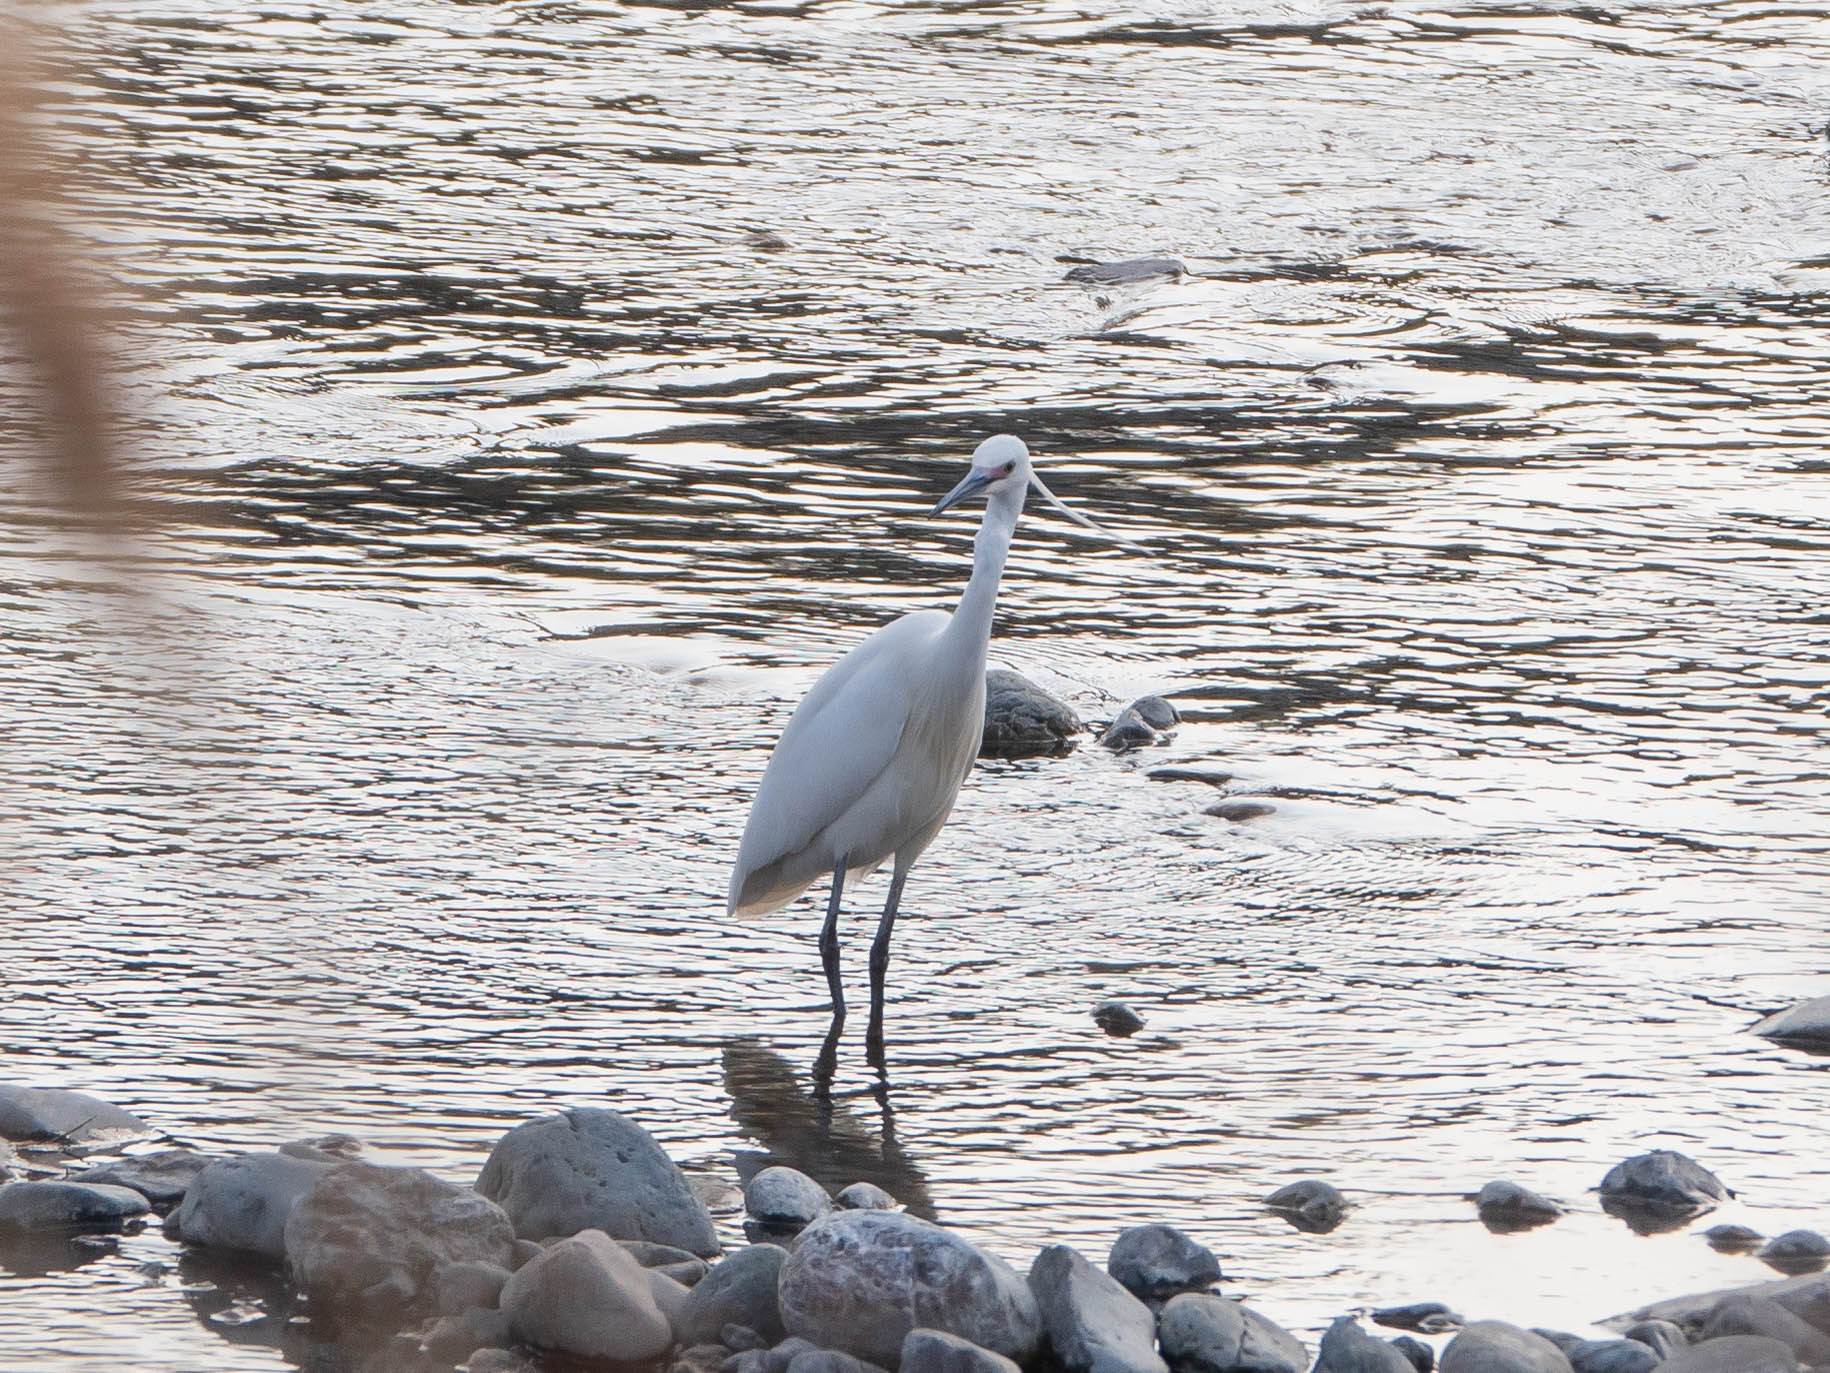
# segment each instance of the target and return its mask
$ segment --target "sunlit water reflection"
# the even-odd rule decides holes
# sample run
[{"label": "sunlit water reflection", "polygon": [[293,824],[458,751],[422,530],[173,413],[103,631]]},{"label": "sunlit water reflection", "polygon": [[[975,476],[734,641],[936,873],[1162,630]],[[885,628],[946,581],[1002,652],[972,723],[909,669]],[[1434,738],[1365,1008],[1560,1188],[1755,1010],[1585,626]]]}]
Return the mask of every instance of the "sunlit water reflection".
[{"label": "sunlit water reflection", "polygon": [[[227,1149],[342,1128],[389,1157],[468,1178],[502,1129],[566,1102],[628,1110],[687,1162],[732,1177],[732,1151],[767,1149],[838,1184],[865,1176],[1020,1261],[1052,1239],[1097,1256],[1127,1223],[1174,1221],[1219,1252],[1232,1290],[1307,1335],[1352,1306],[1437,1298],[1471,1314],[1576,1327],[1645,1299],[1766,1274],[1683,1233],[1636,1237],[1585,1194],[1617,1158],[1659,1144],[1695,1153],[1742,1195],[1732,1215],[1768,1232],[1825,1222],[1830,1183],[1817,1141],[1824,1063],[1746,1036],[1754,1012],[1824,990],[1830,355],[1824,110],[1830,105],[1830,23],[1806,7],[1746,3],[1577,5],[923,4],[231,6],[163,3],[56,7],[77,63],[63,94],[97,239],[133,287],[141,450],[170,513],[149,606],[64,552],[29,497],[7,497],[3,772],[11,826],[4,1075],[97,1090],[187,1141]],[[1168,748],[982,767],[912,883],[893,965],[888,1092],[846,1043],[830,1120],[806,1096],[825,1019],[811,903],[734,926],[721,901],[749,791],[793,700],[842,647],[901,610],[947,603],[967,569],[969,521],[920,519],[979,437],[1009,427],[1031,439],[1056,490],[1155,551],[1131,555],[1036,516],[1015,550],[993,651],[1098,717],[1144,689],[1171,693],[1188,719]],[[256,1321],[230,1327],[155,1232],[0,1277],[0,1364],[75,1369],[282,1367]],[[1530,1235],[1490,1236],[1462,1196],[1502,1175],[1578,1204],[1578,1214]],[[1303,1236],[1259,1207],[1277,1184],[1329,1174],[1358,1205],[1339,1231]],[[1144,774],[1190,760],[1279,811],[1239,825],[1203,815],[1216,790]],[[1173,253],[1189,274],[1101,288],[1063,280],[1076,262]],[[1129,1041],[1100,1034],[1089,1010],[1116,995],[1149,1022]]]}]

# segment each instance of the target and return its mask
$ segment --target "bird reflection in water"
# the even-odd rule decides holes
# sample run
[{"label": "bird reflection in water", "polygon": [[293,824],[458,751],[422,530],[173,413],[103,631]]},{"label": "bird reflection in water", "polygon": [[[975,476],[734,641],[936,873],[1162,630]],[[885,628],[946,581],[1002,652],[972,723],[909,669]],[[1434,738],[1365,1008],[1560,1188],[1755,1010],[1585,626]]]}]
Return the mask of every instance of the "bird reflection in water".
[{"label": "bird reflection in water", "polygon": [[836,1050],[836,1026],[822,1056],[827,1065],[824,1079],[816,1062],[811,1089],[803,1084],[789,1061],[753,1038],[739,1038],[726,1042],[722,1056],[724,1081],[738,1129],[761,1144],[767,1155],[738,1162],[745,1180],[763,1167],[781,1163],[803,1172],[833,1193],[860,1180],[882,1188],[919,1218],[934,1220],[934,1210],[924,1173],[898,1142],[887,1086],[880,1078],[872,1089],[881,1117],[875,1129],[843,1103],[835,1103],[830,1092],[831,1057]]}]

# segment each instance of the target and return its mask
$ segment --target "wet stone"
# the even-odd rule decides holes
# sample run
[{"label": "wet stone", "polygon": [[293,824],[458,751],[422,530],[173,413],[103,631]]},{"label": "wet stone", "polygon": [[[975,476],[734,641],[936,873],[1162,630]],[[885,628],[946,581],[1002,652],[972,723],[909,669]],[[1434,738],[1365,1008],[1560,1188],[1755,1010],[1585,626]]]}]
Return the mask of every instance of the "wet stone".
[{"label": "wet stone", "polygon": [[764,1244],[738,1249],[721,1260],[693,1287],[675,1321],[676,1334],[685,1344],[719,1340],[727,1326],[744,1326],[760,1335],[762,1347],[780,1340],[784,1334],[776,1293],[787,1253],[780,1247]]},{"label": "wet stone", "polygon": [[724,1349],[733,1352],[742,1352],[753,1349],[758,1350],[769,1348],[770,1341],[755,1330],[740,1324],[728,1323],[721,1328],[718,1344]]},{"label": "wet stone", "polygon": [[1041,756],[1062,756],[1072,751],[1086,728],[1072,709],[1021,674],[1007,669],[991,669],[986,673],[987,691],[984,727],[979,753],[981,757],[1014,759]]},{"label": "wet stone", "polygon": [[1339,1226],[1348,1208],[1345,1197],[1335,1186],[1321,1179],[1306,1178],[1277,1189],[1266,1200],[1267,1207],[1282,1214],[1293,1226],[1310,1233],[1328,1233]]},{"label": "wet stone", "polygon": [[1816,1231],[1800,1229],[1787,1232],[1774,1238],[1759,1249],[1756,1256],[1778,1271],[1792,1275],[1822,1270],[1830,1260],[1830,1241]]},{"label": "wet stone", "polygon": [[186,1190],[182,1203],[166,1218],[166,1234],[187,1244],[251,1253],[278,1260],[285,1255],[284,1230],[292,1210],[332,1165],[278,1153],[254,1152],[216,1160],[200,1171]]},{"label": "wet stone", "polygon": [[1667,1359],[1677,1352],[1687,1347],[1689,1342],[1683,1330],[1673,1322],[1655,1319],[1642,1321],[1629,1325],[1622,1333],[1625,1338],[1646,1345],[1662,1360]]},{"label": "wet stone", "polygon": [[502,1306],[519,1340],[577,1358],[627,1363],[651,1361],[663,1355],[674,1341],[668,1319],[656,1303],[648,1276],[635,1259],[601,1231],[587,1230],[551,1245],[541,1256],[514,1273],[502,1291]]},{"label": "wet stone", "polygon": [[815,1180],[792,1168],[778,1165],[760,1170],[744,1188],[746,1209],[749,1215],[764,1226],[795,1232],[835,1209],[833,1200]]},{"label": "wet stone", "polygon": [[1703,1232],[1703,1237],[1714,1250],[1726,1253],[1738,1253],[1751,1251],[1762,1243],[1763,1236],[1747,1226],[1735,1224],[1722,1224],[1711,1227]]},{"label": "wet stone", "polygon": [[1710,1311],[1699,1332],[1700,1342],[1731,1335],[1761,1336],[1784,1341],[1801,1361],[1812,1365],[1830,1362],[1830,1334],[1820,1330],[1790,1310],[1771,1299],[1749,1294],[1737,1294],[1725,1297]]},{"label": "wet stone", "polygon": [[815,1349],[799,1352],[787,1363],[784,1373],[886,1373],[879,1365],[870,1364],[855,1357],[837,1350]]},{"label": "wet stone", "polygon": [[1476,1198],[1477,1211],[1482,1222],[1491,1230],[1502,1233],[1518,1231],[1549,1223],[1565,1213],[1565,1208],[1559,1203],[1512,1182],[1500,1180],[1484,1184]]},{"label": "wet stone", "polygon": [[151,1132],[145,1121],[92,1095],[76,1091],[0,1082],[0,1139],[65,1144],[83,1144],[143,1136]]},{"label": "wet stone", "polygon": [[1536,1333],[1502,1321],[1484,1320],[1466,1325],[1447,1346],[1440,1362],[1441,1373],[1572,1373],[1570,1362],[1556,1344]]},{"label": "wet stone", "polygon": [[1225,786],[1234,779],[1234,772],[1184,765],[1172,765],[1150,769],[1145,775],[1148,780],[1196,782],[1216,787]]},{"label": "wet stone", "polygon": [[1187,267],[1179,259],[1158,256],[1091,263],[1075,267],[1066,273],[1064,279],[1071,282],[1096,285],[1121,285],[1159,278],[1174,279],[1187,273]]},{"label": "wet stone", "polygon": [[279,1146],[278,1152],[286,1156],[316,1162],[332,1164],[359,1160],[367,1148],[358,1137],[345,1133],[332,1133],[288,1142]]},{"label": "wet stone", "polygon": [[1212,1252],[1172,1225],[1154,1224],[1130,1228],[1118,1234],[1108,1254],[1107,1273],[1139,1300],[1160,1305],[1178,1294],[1204,1291],[1223,1280],[1219,1263]]},{"label": "wet stone", "polygon": [[1830,1051],[1830,995],[1801,1002],[1787,1009],[1764,1018],[1751,1027],[1751,1033],[1777,1042]]},{"label": "wet stone", "polygon": [[498,1304],[502,1288],[510,1276],[509,1268],[497,1262],[469,1259],[441,1262],[433,1271],[430,1287],[435,1309],[443,1314],[456,1314],[473,1307],[493,1307]]},{"label": "wet stone", "polygon": [[1660,1357],[1649,1347],[1634,1339],[1580,1341],[1565,1352],[1575,1373],[1649,1373],[1660,1363]]},{"label": "wet stone", "polygon": [[1019,1373],[1019,1366],[1012,1360],[955,1335],[942,1331],[915,1327],[905,1338],[900,1352],[899,1373]]},{"label": "wet stone", "polygon": [[1433,1373],[1435,1365],[1435,1355],[1432,1347],[1408,1335],[1395,1337],[1389,1342],[1391,1347],[1404,1356],[1418,1373]]},{"label": "wet stone", "polygon": [[118,1186],[55,1181],[19,1181],[0,1185],[0,1230],[38,1231],[83,1228],[119,1228],[151,1210],[148,1200],[138,1191]]},{"label": "wet stone", "polygon": [[214,1158],[194,1150],[175,1148],[115,1159],[84,1170],[68,1180],[75,1182],[127,1187],[140,1193],[156,1208],[167,1208],[179,1203],[191,1182]]},{"label": "wet stone", "polygon": [[1126,1004],[1116,1000],[1107,1000],[1094,1007],[1093,1016],[1096,1024],[1109,1035],[1116,1038],[1127,1038],[1143,1028],[1145,1023],[1142,1017]]},{"label": "wet stone", "polygon": [[850,1184],[839,1192],[835,1200],[840,1208],[856,1210],[898,1210],[899,1204],[894,1197],[882,1188],[872,1183],[861,1181]]},{"label": "wet stone", "polygon": [[1265,817],[1276,813],[1276,806],[1269,802],[1244,798],[1219,801],[1205,808],[1203,813],[1233,822],[1240,823]]},{"label": "wet stone", "polygon": [[1102,734],[1099,741],[1103,746],[1116,751],[1126,751],[1164,741],[1161,734],[1180,722],[1179,714],[1171,703],[1159,696],[1145,696],[1126,707]]},{"label": "wet stone", "polygon": [[1603,1200],[1626,1206],[1689,1213],[1709,1209],[1733,1195],[1711,1172],[1680,1152],[1659,1149],[1630,1158],[1608,1171],[1599,1188]]},{"label": "wet stone", "polygon": [[1690,1346],[1658,1365],[1658,1373],[1799,1373],[1800,1363],[1785,1342],[1760,1336],[1734,1335],[1704,1341]]},{"label": "wet stone", "polygon": [[1426,1302],[1377,1309],[1371,1312],[1371,1319],[1378,1325],[1428,1334],[1438,1334],[1462,1327],[1465,1319],[1442,1303]]},{"label": "wet stone", "polygon": [[1333,1322],[1323,1336],[1312,1373],[1412,1373],[1412,1364],[1405,1354],[1386,1342],[1367,1334],[1352,1317],[1341,1317]]}]

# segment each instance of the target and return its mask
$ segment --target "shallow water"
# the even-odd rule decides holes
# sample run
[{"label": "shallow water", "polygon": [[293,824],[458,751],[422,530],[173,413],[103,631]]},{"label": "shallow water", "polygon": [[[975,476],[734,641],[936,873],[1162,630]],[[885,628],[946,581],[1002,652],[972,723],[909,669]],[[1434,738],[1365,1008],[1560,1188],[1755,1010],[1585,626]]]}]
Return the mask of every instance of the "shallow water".
[{"label": "shallow water", "polygon": [[[1830,1227],[1821,1130],[1825,1062],[1746,1035],[1753,1014],[1825,990],[1830,421],[1830,19],[1786,4],[743,4],[156,4],[47,7],[73,54],[59,133],[80,154],[90,233],[129,289],[140,463],[168,521],[122,596],[18,490],[5,495],[0,768],[11,831],[4,1076],[99,1091],[185,1141],[224,1150],[347,1129],[387,1157],[467,1179],[509,1125],[569,1102],[628,1110],[689,1165],[734,1178],[732,1151],[767,1149],[840,1185],[863,1175],[1020,1262],[1057,1239],[1098,1258],[1126,1224],[1170,1220],[1217,1250],[1231,1291],[1308,1337],[1345,1309],[1432,1299],[1474,1315],[1575,1328],[1651,1298],[1768,1275],[1701,1242],[1707,1223]],[[846,1040],[826,1120],[807,1096],[825,1019],[813,900],[740,924],[722,916],[727,869],[768,744],[821,666],[889,616],[949,601],[968,568],[970,519],[921,520],[983,435],[1027,436],[1057,492],[1153,551],[1134,555],[1032,515],[1013,555],[992,652],[1100,718],[1145,689],[1173,695],[1187,720],[1168,747],[981,767],[910,885],[892,968],[887,1090]],[[284,1314],[236,1306],[155,1233],[44,1255],[0,1255],[0,1367],[279,1369]],[[1693,1153],[1741,1195],[1691,1231],[1637,1237],[1586,1194],[1618,1158],[1658,1145]],[[1506,1176],[1578,1205],[1547,1230],[1491,1236],[1463,1196]],[[1260,1208],[1276,1185],[1328,1175],[1358,1204],[1337,1232],[1304,1236]],[[1279,810],[1239,825],[1203,815],[1214,789],[1145,774],[1194,761]],[[1063,280],[1077,263],[1174,254],[1190,273],[1101,289]],[[1133,1040],[1107,1039],[1089,1011],[1116,995],[1149,1022]],[[859,891],[847,952],[857,986],[880,881]]]}]

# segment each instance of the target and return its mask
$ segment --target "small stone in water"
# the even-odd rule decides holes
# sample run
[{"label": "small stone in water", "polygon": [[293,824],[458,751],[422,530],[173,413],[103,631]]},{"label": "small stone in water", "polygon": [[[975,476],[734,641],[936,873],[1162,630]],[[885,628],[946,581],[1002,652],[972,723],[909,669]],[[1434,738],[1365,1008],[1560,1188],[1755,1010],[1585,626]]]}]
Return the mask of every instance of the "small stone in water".
[{"label": "small stone in water", "polygon": [[1221,1266],[1212,1252],[1172,1225],[1154,1224],[1126,1229],[1116,1238],[1108,1255],[1107,1272],[1142,1302],[1160,1304],[1179,1294],[1205,1291],[1222,1280]]},{"label": "small stone in water", "polygon": [[1016,759],[1039,756],[1062,756],[1072,751],[1085,728],[1073,710],[1022,675],[1004,668],[987,671],[987,695],[984,724],[979,752],[981,757]]},{"label": "small stone in water", "polygon": [[832,1199],[816,1181],[793,1168],[778,1165],[763,1169],[752,1178],[744,1189],[746,1209],[753,1218],[767,1226],[798,1230],[835,1209]]},{"label": "small stone in water", "polygon": [[1751,1033],[1779,1042],[1830,1052],[1830,995],[1801,1002],[1783,1011],[1766,1017],[1750,1027]]},{"label": "small stone in water", "polygon": [[232,1303],[223,1309],[210,1314],[207,1318],[210,1323],[225,1328],[238,1328],[268,1319],[269,1313],[259,1301],[241,1300]]},{"label": "small stone in water", "polygon": [[861,1181],[850,1184],[837,1194],[836,1201],[840,1208],[856,1210],[898,1210],[899,1204],[894,1197],[882,1188],[870,1182]]},{"label": "small stone in water", "polygon": [[1094,263],[1074,268],[1065,274],[1065,280],[1084,284],[1105,285],[1125,284],[1160,277],[1176,278],[1184,275],[1187,269],[1180,260],[1168,257],[1145,257],[1100,263]]},{"label": "small stone in water", "polygon": [[1434,1352],[1431,1347],[1408,1335],[1396,1337],[1388,1343],[1404,1356],[1418,1373],[1433,1373],[1435,1362]]},{"label": "small stone in water", "polygon": [[1371,1319],[1378,1325],[1430,1334],[1439,1334],[1464,1325],[1464,1318],[1440,1302],[1426,1302],[1378,1309],[1371,1312]]},{"label": "small stone in water", "polygon": [[1746,1252],[1760,1244],[1763,1238],[1759,1233],[1744,1225],[1732,1224],[1720,1224],[1703,1232],[1703,1237],[1711,1247],[1719,1252],[1730,1253]]},{"label": "small stone in water", "polygon": [[1789,1275],[1797,1275],[1820,1270],[1830,1261],[1830,1241],[1817,1232],[1806,1229],[1799,1229],[1784,1233],[1765,1244],[1756,1255],[1770,1266]]},{"label": "small stone in water", "polygon": [[1722,1200],[1734,1196],[1713,1173],[1679,1152],[1667,1150],[1657,1150],[1628,1159],[1610,1170],[1599,1187],[1604,1202],[1611,1200],[1618,1204],[1659,1210],[1692,1212],[1712,1208]]},{"label": "small stone in water", "polygon": [[1122,1038],[1132,1036],[1145,1025],[1144,1019],[1124,1003],[1116,1000],[1107,1000],[1094,1007],[1093,1016],[1097,1025],[1110,1036]]},{"label": "small stone in water", "polygon": [[1494,1181],[1484,1184],[1476,1198],[1477,1209],[1483,1224],[1496,1233],[1511,1233],[1549,1223],[1563,1214],[1565,1209],[1558,1203],[1509,1181]]},{"label": "small stone in water", "polygon": [[1292,1226],[1308,1233],[1326,1234],[1338,1227],[1348,1208],[1346,1200],[1337,1188],[1323,1180],[1310,1178],[1297,1181],[1275,1191],[1266,1200],[1266,1205],[1284,1216]]}]

